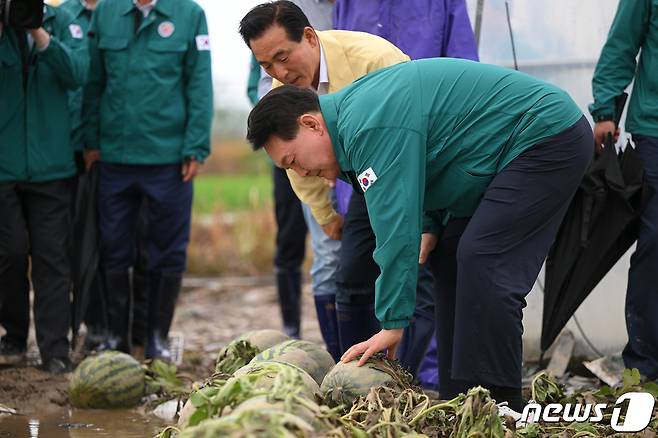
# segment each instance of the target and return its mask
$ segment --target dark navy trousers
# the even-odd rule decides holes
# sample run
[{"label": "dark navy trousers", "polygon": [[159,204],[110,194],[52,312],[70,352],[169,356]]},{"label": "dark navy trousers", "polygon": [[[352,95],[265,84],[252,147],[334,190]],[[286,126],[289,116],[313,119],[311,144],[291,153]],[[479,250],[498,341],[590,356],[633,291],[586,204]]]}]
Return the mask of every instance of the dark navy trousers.
[{"label": "dark navy trousers", "polygon": [[571,200],[593,155],[593,137],[588,121],[584,117],[574,126],[531,147],[515,159],[493,178],[473,216],[469,219],[454,219],[449,221],[430,260],[436,283],[436,311],[439,370],[439,390],[442,398],[450,398],[474,385],[521,389],[522,342],[522,311],[526,304],[525,297],[530,292]]},{"label": "dark navy trousers", "polygon": [[136,236],[143,198],[147,200],[146,214],[147,230],[145,240],[149,271],[155,272],[181,273],[185,270],[186,260],[186,251],[189,239],[193,191],[192,182],[182,182],[181,164],[153,165],[134,165],[106,163],[100,162],[98,192],[99,226],[101,236],[101,266],[107,272],[124,272],[136,264]]},{"label": "dark navy trousers", "polygon": [[637,368],[644,375],[653,380],[658,378],[658,286],[658,217],[658,138],[650,137],[642,137],[633,135],[636,146],[636,150],[643,162],[646,180],[654,190],[654,194],[651,198],[642,215],[639,235],[636,249],[631,258],[626,299],[626,322],[629,341],[623,353],[624,362],[627,368]]}]

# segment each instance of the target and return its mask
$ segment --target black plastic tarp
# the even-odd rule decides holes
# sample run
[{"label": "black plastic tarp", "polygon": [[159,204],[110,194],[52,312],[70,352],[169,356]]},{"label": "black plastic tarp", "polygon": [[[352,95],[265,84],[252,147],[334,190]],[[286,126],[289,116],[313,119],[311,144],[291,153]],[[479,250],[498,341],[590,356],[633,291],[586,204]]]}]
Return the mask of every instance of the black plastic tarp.
[{"label": "black plastic tarp", "polygon": [[591,164],[568,210],[546,262],[545,288],[541,343],[542,352],[548,349],[575,311],[606,274],[637,239],[641,212],[652,189],[644,182],[644,172],[641,159],[629,142],[622,152],[617,152],[610,135],[603,151]]},{"label": "black plastic tarp", "polygon": [[72,280],[73,284],[72,327],[73,335],[77,334],[81,323],[84,319],[90,301],[95,301],[99,299],[94,294],[101,295],[94,289],[99,287],[98,268],[100,254],[99,250],[100,246],[97,224],[96,192],[98,177],[98,166],[94,165],[89,171],[80,175],[77,180],[77,185],[74,203],[73,223]]}]

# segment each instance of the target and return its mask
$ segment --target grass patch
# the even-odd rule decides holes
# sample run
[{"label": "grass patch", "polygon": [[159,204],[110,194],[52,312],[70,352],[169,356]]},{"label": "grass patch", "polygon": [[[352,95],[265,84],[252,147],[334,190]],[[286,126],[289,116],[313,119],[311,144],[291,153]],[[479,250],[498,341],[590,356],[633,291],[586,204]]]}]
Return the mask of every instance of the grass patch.
[{"label": "grass patch", "polygon": [[250,209],[258,209],[272,204],[272,180],[271,173],[267,173],[254,174],[225,175],[203,174],[196,177],[194,185],[194,192],[193,213],[203,215],[220,211],[242,211]]}]

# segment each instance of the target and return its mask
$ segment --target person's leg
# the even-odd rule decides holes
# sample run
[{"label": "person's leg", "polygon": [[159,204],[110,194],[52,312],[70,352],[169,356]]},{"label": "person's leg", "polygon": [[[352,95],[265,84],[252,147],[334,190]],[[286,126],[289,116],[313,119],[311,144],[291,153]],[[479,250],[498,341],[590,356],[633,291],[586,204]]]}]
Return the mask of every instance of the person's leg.
[{"label": "person's leg", "polygon": [[457,278],[457,261],[456,257],[458,245],[462,235],[468,224],[469,219],[453,219],[448,222],[439,239],[436,248],[430,255],[428,262],[435,280],[435,336],[437,340],[439,393],[442,399],[450,399],[471,386],[468,382],[459,381],[452,378],[452,364],[455,327],[456,290]]},{"label": "person's leg", "polygon": [[658,312],[658,292],[655,286],[658,281],[657,275],[658,259],[658,138],[650,137],[634,137],[636,144],[636,150],[644,164],[645,178],[649,185],[653,188],[654,192],[641,216],[640,230],[636,249],[631,258],[626,299],[626,321],[629,341],[623,352],[624,361],[627,368],[636,368],[644,375],[650,379],[654,380],[658,378]]},{"label": "person's leg", "polygon": [[149,276],[148,269],[148,254],[146,243],[148,232],[148,201],[145,197],[139,209],[139,213],[135,245],[136,253],[135,263],[133,267],[132,274],[133,307],[132,324],[132,342],[134,347],[144,347],[146,343],[148,295],[148,280]]},{"label": "person's leg", "polygon": [[427,351],[435,329],[434,310],[434,304],[435,300],[434,293],[435,288],[434,284],[434,280],[429,268],[425,265],[420,265],[418,271],[418,279],[416,291],[416,304],[410,325],[404,330],[404,334],[397,352],[397,356],[402,366],[409,370],[416,377],[422,364],[425,359]]},{"label": "person's leg", "polygon": [[303,212],[307,227],[310,232],[313,252],[313,263],[311,269],[312,288],[320,330],[328,351],[337,362],[340,358],[340,348],[335,308],[336,286],[336,273],[340,252],[341,242],[329,238],[312,215],[308,205],[302,204]]},{"label": "person's leg", "polygon": [[273,171],[274,187],[275,215],[277,225],[276,244],[276,252],[274,262],[277,280],[277,290],[283,322],[284,331],[289,337],[300,338],[301,312],[301,288],[302,284],[301,267],[304,259],[307,228],[304,219],[301,203],[293,191],[285,171],[275,166]]},{"label": "person's leg", "polygon": [[0,324],[7,331],[0,342],[0,365],[16,364],[21,362],[25,356],[29,327],[29,296],[28,263],[28,249],[29,245],[26,220],[24,216],[22,196],[16,183],[1,183],[0,188],[0,211],[4,212],[0,216],[0,286]]},{"label": "person's leg", "polygon": [[352,194],[350,201],[348,211],[345,217],[338,269],[336,275],[336,311],[341,355],[354,344],[364,341],[375,334],[380,330],[380,325],[375,315],[374,305],[375,301],[375,281],[379,274],[379,268],[372,258],[372,254],[375,248],[374,235],[371,228],[364,197],[359,194]]},{"label": "person's leg", "polygon": [[584,116],[577,124],[561,133],[537,144],[523,153],[493,178],[459,242],[457,253],[457,270],[455,324],[451,377],[458,380],[473,382],[491,389],[493,397],[499,401],[508,401],[513,409],[521,410],[522,310],[525,306],[525,296],[530,292],[571,200],[593,155],[592,132]]},{"label": "person's leg", "polygon": [[131,309],[130,267],[135,263],[135,250],[134,246],[138,213],[143,197],[137,185],[141,178],[136,166],[114,164],[101,162],[97,164],[99,168],[98,196],[99,228],[101,239],[101,262],[107,299],[108,326],[109,332],[108,342],[99,348],[104,349],[120,350],[127,353],[131,351],[130,327],[131,323],[130,313]]},{"label": "person's leg", "polygon": [[[34,314],[36,337],[43,364],[54,372],[70,371],[68,334],[71,326],[71,307],[70,296],[72,283],[71,276],[70,247],[70,207],[71,198],[70,179],[24,184],[24,207],[27,221],[32,265],[31,274],[34,291]],[[65,369],[58,370],[50,365],[61,367],[60,364],[50,364],[55,360],[61,361]]]},{"label": "person's leg", "polygon": [[189,241],[193,192],[192,182],[183,182],[180,173],[180,164],[146,167],[140,171],[143,177],[140,183],[148,198],[147,202],[149,231],[147,237],[149,282],[146,357],[168,360],[171,358],[167,340],[170,327],[173,319],[176,303],[182,284],[182,279],[186,264],[186,252]]}]

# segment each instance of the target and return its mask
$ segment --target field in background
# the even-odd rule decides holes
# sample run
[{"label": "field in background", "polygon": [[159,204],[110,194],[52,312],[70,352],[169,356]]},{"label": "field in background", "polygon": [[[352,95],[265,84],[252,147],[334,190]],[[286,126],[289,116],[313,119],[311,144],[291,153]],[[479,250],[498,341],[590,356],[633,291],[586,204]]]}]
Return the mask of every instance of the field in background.
[{"label": "field in background", "polygon": [[238,140],[217,142],[213,146],[213,152],[195,180],[191,238],[188,250],[188,273],[194,275],[250,275],[271,273],[274,247],[275,223],[273,218],[271,163],[264,152],[253,153],[246,143]]}]

